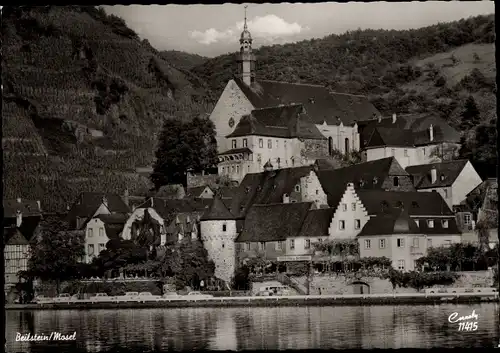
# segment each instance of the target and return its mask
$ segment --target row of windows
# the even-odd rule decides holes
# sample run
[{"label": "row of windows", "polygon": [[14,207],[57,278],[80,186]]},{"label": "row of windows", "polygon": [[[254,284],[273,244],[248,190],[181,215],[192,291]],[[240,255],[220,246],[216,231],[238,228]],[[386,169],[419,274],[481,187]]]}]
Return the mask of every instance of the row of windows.
[{"label": "row of windows", "polygon": [[[93,237],[93,229],[91,228],[89,228],[87,232],[87,236],[89,237]],[[100,237],[104,237],[105,233],[104,232],[104,228],[100,227],[102,228],[99,228],[99,235]]]},{"label": "row of windows", "polygon": [[[419,248],[420,246],[420,238],[416,237],[412,239],[412,245],[411,247],[415,248]],[[405,239],[403,238],[398,238],[397,237],[396,242],[398,248],[404,248],[405,246]],[[378,245],[379,249],[385,249],[387,244],[387,243],[386,239],[379,239],[378,241]],[[372,247],[372,239],[366,239],[364,242],[364,248],[367,249],[371,249]],[[427,239],[427,248],[433,247],[432,246],[432,239]],[[445,246],[450,246],[451,244],[451,240],[445,240]]]},{"label": "row of windows", "polygon": [[[344,212],[347,211],[348,207],[347,208],[347,204],[343,203],[342,205],[342,209]],[[351,205],[351,209],[352,211],[356,211],[356,203],[352,203]]]},{"label": "row of windows", "polygon": [[[397,266],[398,270],[403,271],[405,271],[406,267],[406,265],[405,260],[401,259],[399,261],[398,259],[398,264]],[[419,267],[417,261],[418,260],[413,260],[414,268],[415,269],[417,269]]]},{"label": "row of windows", "polygon": [[[441,220],[441,226],[446,229],[449,228],[449,220]],[[345,230],[345,220],[339,220],[339,230]],[[434,220],[427,220],[427,227],[430,228],[434,228],[435,224]],[[361,223],[359,219],[355,219],[354,228],[356,229],[360,229],[360,227]],[[414,220],[419,228],[420,226],[420,220]],[[343,203],[343,210],[346,211],[347,209],[347,205]],[[353,202],[353,207],[355,207],[355,205]]]},{"label": "row of windows", "polygon": [[[222,174],[230,174],[235,173],[239,174],[240,172],[240,166],[238,165],[234,165],[232,166],[222,167]],[[247,166],[247,171],[250,172],[250,165]]]},{"label": "row of windows", "polygon": [[[88,244],[87,250],[88,248],[87,255],[91,256],[95,255],[95,248],[94,244]],[[98,248],[99,252],[96,254],[98,254],[102,251],[106,249],[106,245],[102,243],[100,244],[98,244]]]},{"label": "row of windows", "polygon": [[[238,148],[237,140],[235,139],[234,139],[231,141],[232,145],[232,149],[234,149]],[[268,139],[267,142],[267,146],[270,150],[271,149],[273,148],[273,144],[272,139]],[[248,147],[248,142],[246,138],[245,137],[242,141],[242,147],[244,148]],[[264,141],[261,137],[259,140],[259,148],[264,148]],[[275,143],[275,147],[278,148],[279,146],[279,140],[276,140]],[[285,150],[286,148],[287,142],[285,139],[284,144]]]},{"label": "row of windows", "polygon": [[[275,250],[284,250],[286,245],[284,241],[280,241],[276,242]],[[304,245],[304,249],[311,249],[311,248],[313,241],[310,239],[305,239]],[[266,242],[259,242],[258,245],[259,250],[262,251],[269,249]],[[288,241],[290,250],[294,250],[296,246],[296,242],[295,239],[289,239]],[[251,248],[251,244],[252,243],[249,242],[245,243],[245,250],[250,252]],[[317,242],[321,243],[324,239],[318,237]]]},{"label": "row of windows", "polygon": [[[361,228],[361,221],[359,219],[355,219],[354,222],[354,229],[358,229],[357,230]],[[345,220],[339,220],[339,230],[345,230]]]}]

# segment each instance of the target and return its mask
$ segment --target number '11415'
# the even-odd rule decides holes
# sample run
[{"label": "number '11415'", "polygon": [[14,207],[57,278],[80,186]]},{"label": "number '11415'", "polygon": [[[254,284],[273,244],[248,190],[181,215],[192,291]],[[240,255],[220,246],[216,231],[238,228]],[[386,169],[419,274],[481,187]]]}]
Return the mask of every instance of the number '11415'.
[{"label": "number '11415'", "polygon": [[477,322],[460,322],[459,325],[458,331],[477,331],[478,329],[478,327]]}]

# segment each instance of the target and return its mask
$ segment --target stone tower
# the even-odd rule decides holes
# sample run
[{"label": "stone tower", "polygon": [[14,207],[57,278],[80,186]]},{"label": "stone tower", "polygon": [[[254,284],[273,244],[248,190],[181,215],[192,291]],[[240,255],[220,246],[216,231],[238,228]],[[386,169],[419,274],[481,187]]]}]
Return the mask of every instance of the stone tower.
[{"label": "stone tower", "polygon": [[247,26],[246,10],[247,6],[245,6],[245,10],[244,27],[243,31],[240,37],[240,53],[238,57],[239,69],[239,73],[241,78],[246,85],[250,85],[254,82],[255,78],[255,63],[256,59],[255,56],[252,52],[252,38]]},{"label": "stone tower", "polygon": [[236,217],[232,215],[218,195],[213,198],[211,206],[200,219],[200,233],[204,246],[208,253],[209,258],[215,262],[215,276],[225,281],[230,284],[235,272],[236,255],[235,248],[235,240],[238,235],[236,224]]}]

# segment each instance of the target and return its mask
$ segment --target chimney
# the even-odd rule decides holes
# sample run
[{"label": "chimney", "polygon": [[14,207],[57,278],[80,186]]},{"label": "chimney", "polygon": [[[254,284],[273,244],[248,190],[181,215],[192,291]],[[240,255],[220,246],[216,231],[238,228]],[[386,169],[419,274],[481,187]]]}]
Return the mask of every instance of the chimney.
[{"label": "chimney", "polygon": [[17,210],[16,213],[16,227],[20,227],[22,223],[22,212],[19,210]]},{"label": "chimney", "polygon": [[123,199],[124,203],[128,206],[129,206],[129,192],[127,187],[124,192]]},{"label": "chimney", "polygon": [[430,172],[431,172],[431,181],[433,185],[437,180],[437,171],[435,167],[433,167]]},{"label": "chimney", "polygon": [[21,198],[17,198],[16,202],[17,200],[17,203],[21,203],[22,202]]},{"label": "chimney", "polygon": [[393,113],[392,118],[392,122],[393,124],[396,123],[397,117],[396,113]]},{"label": "chimney", "polygon": [[39,200],[37,200],[37,203],[39,211],[41,211],[41,201]]},{"label": "chimney", "polygon": [[429,131],[429,137],[430,141],[433,141],[434,139],[434,135],[433,126],[434,125],[430,124]]}]

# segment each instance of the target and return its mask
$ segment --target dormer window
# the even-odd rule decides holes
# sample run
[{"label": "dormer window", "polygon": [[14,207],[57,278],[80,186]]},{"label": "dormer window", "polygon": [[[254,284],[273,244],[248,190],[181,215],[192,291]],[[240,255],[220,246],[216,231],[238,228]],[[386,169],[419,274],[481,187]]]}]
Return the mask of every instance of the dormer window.
[{"label": "dormer window", "polygon": [[245,189],[245,193],[249,193],[250,191],[250,187],[246,187]]},{"label": "dormer window", "polygon": [[429,228],[434,228],[434,220],[427,220],[428,229]]},{"label": "dormer window", "polygon": [[444,182],[445,176],[443,173],[440,177],[440,179],[442,182],[443,180]]},{"label": "dormer window", "polygon": [[257,188],[257,191],[261,191],[262,189],[263,188],[259,185]]},{"label": "dormer window", "polygon": [[449,221],[447,220],[443,220],[442,223],[442,227],[445,228],[449,228]]},{"label": "dormer window", "polygon": [[389,205],[388,205],[387,201],[382,201],[381,203],[382,211],[384,212],[388,209]]},{"label": "dormer window", "polygon": [[373,179],[373,184],[375,184],[376,185],[378,181],[378,179],[379,178],[375,177]]},{"label": "dormer window", "polygon": [[362,178],[359,182],[360,187],[363,187],[365,182],[364,181]]}]

